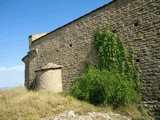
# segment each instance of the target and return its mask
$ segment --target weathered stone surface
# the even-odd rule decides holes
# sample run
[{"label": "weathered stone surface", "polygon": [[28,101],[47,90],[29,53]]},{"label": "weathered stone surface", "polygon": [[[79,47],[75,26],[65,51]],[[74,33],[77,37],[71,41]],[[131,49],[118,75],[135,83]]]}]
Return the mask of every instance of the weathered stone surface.
[{"label": "weathered stone surface", "polygon": [[[140,66],[141,70],[140,76],[142,81],[144,85],[144,89],[142,90],[143,100],[146,105],[157,117],[159,113],[156,111],[160,111],[160,97],[159,99],[160,93],[160,39],[159,35],[160,31],[160,0],[116,0],[88,14],[83,16],[78,19],[63,26],[35,40],[31,43],[29,52],[27,57],[26,68],[26,82],[28,87],[35,79],[36,75],[35,71],[48,63],[54,63],[63,66],[62,71],[62,82],[64,91],[71,85],[74,78],[82,73],[84,69],[84,60],[91,60],[93,64],[97,64],[97,56],[92,43],[94,36],[95,30],[102,29],[105,25],[111,29],[123,38],[126,45],[129,47],[129,43],[133,45],[135,50],[135,62]],[[156,107],[152,107],[153,104]],[[155,101],[151,103],[150,101]]]},{"label": "weathered stone surface", "polygon": [[106,113],[96,112],[88,113],[85,115],[79,115],[77,114],[73,111],[68,111],[70,112],[65,112],[57,115],[43,118],[40,120],[133,120],[129,117],[127,117],[119,114],[111,113]]},{"label": "weathered stone surface", "polygon": [[41,68],[42,69],[36,70],[36,82],[37,88],[35,89],[40,90],[42,90],[51,91],[55,93],[62,92],[62,85],[61,70],[62,67],[59,65],[54,64],[52,63],[48,63],[48,64]]},{"label": "weathered stone surface", "polygon": [[29,45],[31,45],[33,41],[47,34],[48,33],[40,33],[42,34],[38,34],[30,35],[29,38]]},{"label": "weathered stone surface", "polygon": [[35,72],[47,70],[56,69],[61,69],[62,67],[62,66],[52,63],[48,63],[47,65],[43,66],[39,69],[38,68]]}]

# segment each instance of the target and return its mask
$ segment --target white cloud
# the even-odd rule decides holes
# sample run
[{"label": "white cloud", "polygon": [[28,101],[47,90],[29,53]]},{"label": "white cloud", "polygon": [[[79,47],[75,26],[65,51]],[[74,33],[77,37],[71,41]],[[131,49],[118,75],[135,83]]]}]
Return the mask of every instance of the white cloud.
[{"label": "white cloud", "polygon": [[24,66],[22,65],[16,65],[18,66],[6,67],[0,67],[0,71],[24,71]]}]

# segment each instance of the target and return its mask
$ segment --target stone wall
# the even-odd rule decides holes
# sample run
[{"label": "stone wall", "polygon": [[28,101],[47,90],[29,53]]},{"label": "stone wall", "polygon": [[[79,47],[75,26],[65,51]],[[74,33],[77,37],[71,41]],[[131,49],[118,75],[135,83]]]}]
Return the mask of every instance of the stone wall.
[{"label": "stone wall", "polygon": [[125,44],[129,47],[129,43],[133,45],[135,50],[135,62],[140,66],[141,70],[141,79],[144,84],[144,89],[142,90],[143,96],[143,100],[145,104],[149,109],[153,113],[158,117],[160,113],[160,50],[160,0],[116,0],[93,11],[47,34],[43,36],[32,42],[30,46],[30,51],[35,51],[35,56],[31,54],[28,54],[29,66],[29,77],[28,79],[30,84],[35,78],[35,71],[48,63],[54,63],[63,66],[62,71],[62,76],[63,88],[64,90],[70,86],[75,77],[76,77],[82,73],[84,69],[84,61],[91,60],[96,66],[97,60],[96,53],[93,46],[92,42],[94,38],[94,34],[98,29],[102,29],[105,25],[106,26],[119,34],[124,40]]}]

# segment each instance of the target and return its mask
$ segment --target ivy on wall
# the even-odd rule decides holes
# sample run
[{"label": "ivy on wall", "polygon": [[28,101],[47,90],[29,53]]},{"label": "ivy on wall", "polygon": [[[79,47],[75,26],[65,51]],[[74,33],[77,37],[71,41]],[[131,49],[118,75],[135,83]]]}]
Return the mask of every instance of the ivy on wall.
[{"label": "ivy on wall", "polygon": [[134,60],[134,51],[131,45],[130,47],[131,48],[127,51],[122,39],[114,33],[109,30],[110,29],[105,28],[104,30],[100,30],[96,33],[94,43],[95,48],[97,52],[99,60],[99,68],[100,70],[105,69],[109,71],[117,72],[121,74],[122,75],[128,76],[128,79],[130,79],[133,81],[135,89],[140,88],[139,71],[138,67],[135,65]]},{"label": "ivy on wall", "polygon": [[139,101],[141,99],[140,95],[141,83],[138,75],[139,71],[134,62],[134,52],[132,48],[128,51],[127,51],[125,46],[121,38],[119,37],[114,33],[109,30],[110,29],[104,28],[106,29],[100,30],[95,34],[95,38],[93,42],[98,55],[99,62],[97,68],[93,67],[93,66],[90,62],[86,62],[86,65],[84,74],[77,78],[76,79],[73,84],[69,90],[69,94],[74,97],[78,99],[82,100],[95,104],[103,104],[112,105],[113,107],[126,106]]}]

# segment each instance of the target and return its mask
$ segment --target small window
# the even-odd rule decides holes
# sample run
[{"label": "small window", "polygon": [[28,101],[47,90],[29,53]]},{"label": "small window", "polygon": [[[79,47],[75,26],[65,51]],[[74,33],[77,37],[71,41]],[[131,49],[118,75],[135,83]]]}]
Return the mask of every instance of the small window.
[{"label": "small window", "polygon": [[135,28],[136,27],[139,26],[139,20],[136,20],[134,23]]},{"label": "small window", "polygon": [[115,29],[111,32],[116,33],[117,33],[117,30]]},{"label": "small window", "polygon": [[70,47],[72,47],[72,44],[69,44]]},{"label": "small window", "polygon": [[135,59],[135,60],[138,64],[140,61],[140,59]]}]

